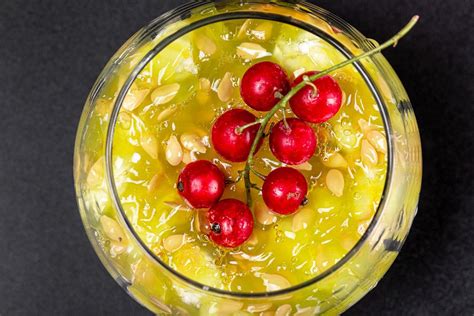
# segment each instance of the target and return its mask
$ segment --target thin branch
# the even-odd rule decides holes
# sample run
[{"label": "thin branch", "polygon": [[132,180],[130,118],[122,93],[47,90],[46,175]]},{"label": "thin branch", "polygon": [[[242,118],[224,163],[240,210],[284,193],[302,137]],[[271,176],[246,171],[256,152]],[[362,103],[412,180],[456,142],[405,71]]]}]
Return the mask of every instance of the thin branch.
[{"label": "thin branch", "polygon": [[312,82],[311,81],[309,77],[305,75],[303,78],[303,81],[309,86],[313,89],[312,96],[314,99],[317,96],[318,92],[318,90],[315,84]]},{"label": "thin branch", "polygon": [[251,168],[251,172],[255,174],[256,176],[262,180],[265,180],[266,178],[266,176],[253,168],[252,166]]},{"label": "thin branch", "polygon": [[260,119],[255,121],[239,127],[236,127],[235,132],[236,134],[240,135],[246,129],[252,126],[257,125],[262,123],[262,119],[261,121]]},{"label": "thin branch", "polygon": [[[244,177],[247,199],[247,203],[250,207],[252,204],[251,190],[254,186],[251,181],[250,174],[253,164],[254,155],[268,123],[278,110],[284,109],[291,98],[298,92],[307,85],[307,81],[304,80],[295,86],[261,119],[257,121],[261,124],[253,143],[244,169]],[[399,32],[390,39],[381,45],[371,50],[340,63],[309,77],[309,81],[312,82],[334,71],[363,59],[374,55],[391,46],[396,46],[399,40],[405,36],[415,25],[419,19],[419,15],[415,15],[406,26],[402,28]]]},{"label": "thin branch", "polygon": [[289,131],[290,129],[290,128],[287,121],[286,114],[286,109],[284,108],[281,109],[284,125],[286,130]]}]

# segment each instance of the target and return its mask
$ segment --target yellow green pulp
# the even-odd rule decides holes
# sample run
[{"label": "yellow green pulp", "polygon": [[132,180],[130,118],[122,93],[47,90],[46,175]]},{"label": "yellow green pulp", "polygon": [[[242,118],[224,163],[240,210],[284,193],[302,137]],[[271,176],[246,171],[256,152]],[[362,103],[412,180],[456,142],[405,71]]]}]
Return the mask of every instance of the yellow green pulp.
[{"label": "yellow green pulp", "polygon": [[[229,178],[235,179],[244,164],[226,162],[214,151],[210,142],[210,129],[216,118],[230,108],[245,108],[260,117],[264,114],[253,111],[243,103],[239,93],[240,79],[250,66],[261,61],[270,61],[280,64],[292,78],[305,71],[325,69],[344,60],[344,56],[332,46],[317,36],[290,25],[262,20],[236,20],[212,24],[198,29],[176,40],[157,55],[143,70],[131,87],[118,118],[113,141],[114,176],[122,205],[134,229],[149,248],[174,270],[205,285],[235,292],[259,292],[272,291],[296,285],[315,277],[341,260],[363,235],[378,207],[384,187],[387,169],[386,141],[382,118],[374,97],[361,76],[352,65],[332,73],[344,93],[343,105],[338,114],[327,122],[313,127],[318,139],[318,150],[307,164],[296,166],[305,176],[309,184],[308,204],[292,216],[278,216],[267,209],[257,191],[253,191],[255,227],[250,240],[237,249],[221,249],[206,237],[205,210],[190,210],[177,193],[176,180],[185,163],[195,159],[206,159],[215,162]],[[98,155],[89,158],[91,165],[88,178],[89,186],[98,189],[91,194],[103,212],[102,225],[113,225],[116,214],[109,197],[103,190],[104,144],[96,141],[106,133],[110,117],[109,112],[118,94],[117,88],[128,78],[130,69],[123,69],[96,102],[93,116],[88,127],[90,135],[99,135],[88,144]],[[106,233],[104,246],[116,260],[128,260],[133,270],[143,278],[144,272],[137,257],[127,253],[127,240]],[[281,165],[271,153],[266,140],[255,158],[256,169],[264,174]],[[224,195],[245,201],[244,185],[243,181],[228,186]],[[152,48],[154,43],[141,47],[144,52]],[[287,117],[294,116],[287,106]],[[261,186],[261,181],[254,177],[254,182]]]}]

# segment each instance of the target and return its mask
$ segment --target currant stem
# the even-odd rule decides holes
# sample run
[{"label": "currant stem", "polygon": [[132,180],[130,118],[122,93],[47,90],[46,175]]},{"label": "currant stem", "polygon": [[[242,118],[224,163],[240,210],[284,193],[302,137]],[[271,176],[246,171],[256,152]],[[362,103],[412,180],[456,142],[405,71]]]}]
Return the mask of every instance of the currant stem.
[{"label": "currant stem", "polygon": [[235,133],[239,135],[247,128],[252,126],[257,125],[262,123],[262,120],[260,119],[250,123],[249,123],[245,125],[238,127],[236,127],[235,132]]},{"label": "currant stem", "polygon": [[251,188],[256,190],[257,191],[261,192],[262,190],[258,185],[254,184],[253,185],[252,183]]},{"label": "currant stem", "polygon": [[[250,208],[252,204],[251,189],[255,185],[251,183],[250,172],[252,170],[254,154],[260,141],[264,134],[265,129],[268,123],[278,110],[284,109],[291,98],[309,83],[305,80],[304,80],[295,86],[261,119],[257,121],[261,124],[253,143],[244,170],[244,178],[248,205]],[[400,30],[400,31],[387,41],[371,50],[335,65],[308,78],[309,82],[312,82],[334,71],[356,62],[360,60],[374,55],[391,46],[396,46],[399,40],[405,36],[415,25],[419,19],[419,15],[414,15],[407,25]]]},{"label": "currant stem", "polygon": [[315,84],[311,82],[310,78],[308,76],[304,76],[303,79],[306,84],[307,85],[311,87],[313,89],[312,96],[314,99],[317,96],[318,92],[318,90]]},{"label": "currant stem", "polygon": [[262,180],[265,180],[266,178],[266,176],[258,171],[251,167],[251,169],[252,173],[253,173],[259,178]]},{"label": "currant stem", "polygon": [[286,130],[289,131],[290,129],[290,128],[287,121],[285,108],[282,108],[281,111],[282,111],[282,115],[284,124]]},{"label": "currant stem", "polygon": [[226,179],[226,184],[236,184],[243,178],[243,174],[244,172],[245,171],[242,170],[238,171],[238,175],[234,181],[232,178]]}]

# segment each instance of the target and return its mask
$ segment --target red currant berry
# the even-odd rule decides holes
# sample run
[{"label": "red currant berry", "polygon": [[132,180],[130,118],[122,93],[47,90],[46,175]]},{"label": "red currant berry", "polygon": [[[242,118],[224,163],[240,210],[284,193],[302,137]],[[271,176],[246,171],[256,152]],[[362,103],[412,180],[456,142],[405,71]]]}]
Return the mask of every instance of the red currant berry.
[{"label": "red currant berry", "polygon": [[224,191],[225,185],[225,177],[219,168],[212,163],[206,160],[198,160],[187,165],[181,172],[178,179],[177,188],[179,193],[192,208],[208,208],[215,204],[221,197]]},{"label": "red currant berry", "polygon": [[[337,82],[330,76],[324,76],[312,82],[315,86],[317,91],[309,85],[305,86],[290,99],[290,105],[295,115],[306,121],[314,123],[321,123],[326,121],[333,117],[340,109],[342,102],[342,91]],[[303,74],[296,78],[293,84],[295,86],[303,81],[305,76],[309,77],[318,73],[317,71],[312,71]]]},{"label": "red currant berry", "polygon": [[288,77],[283,69],[277,64],[270,62],[261,62],[254,65],[247,70],[242,79],[241,88],[241,95],[245,103],[252,108],[258,111],[268,111],[274,107],[280,100],[277,94],[286,95],[290,89],[290,85]]},{"label": "red currant berry", "polygon": [[313,129],[306,123],[303,120],[295,118],[287,119],[287,126],[283,120],[279,122],[272,128],[269,140],[271,150],[277,159],[289,165],[296,165],[301,164],[309,160],[315,152],[317,144],[317,140]]},{"label": "red currant berry", "polygon": [[262,193],[265,204],[274,212],[279,214],[286,215],[296,212],[300,205],[306,204],[306,196],[308,187],[305,177],[298,171],[289,167],[282,167],[274,170],[267,176],[262,188]]},{"label": "red currant berry", "polygon": [[229,248],[234,248],[244,243],[250,236],[252,232],[254,224],[254,220],[251,212],[247,205],[240,201],[235,199],[224,199],[219,202],[208,211],[208,219],[210,227],[209,237],[212,241],[221,246]]},{"label": "red currant berry", "polygon": [[[224,113],[217,119],[212,128],[211,138],[214,149],[225,159],[232,162],[242,162],[246,160],[249,154],[259,128],[261,124],[252,125],[239,132],[239,128],[256,121],[256,117],[251,113],[242,109],[233,109]],[[258,150],[262,142],[260,142],[257,149]]]}]

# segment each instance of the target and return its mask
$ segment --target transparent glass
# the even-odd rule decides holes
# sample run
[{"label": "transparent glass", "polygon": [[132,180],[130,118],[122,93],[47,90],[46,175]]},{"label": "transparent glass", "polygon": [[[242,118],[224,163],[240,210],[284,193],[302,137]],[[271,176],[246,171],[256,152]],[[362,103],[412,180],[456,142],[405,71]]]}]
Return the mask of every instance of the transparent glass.
[{"label": "transparent glass", "polygon": [[[124,98],[133,81],[144,67],[158,52],[175,39],[201,26],[225,20],[254,18],[273,20],[298,26],[323,38],[349,58],[377,45],[340,18],[316,6],[303,2],[263,1],[204,1],[189,3],[165,14],[148,24],[124,44],[105,67],[94,85],[85,105],[78,129],[74,157],[74,176],[79,210],[88,236],[99,258],[115,280],[135,299],[154,313],[178,315],[244,315],[266,313],[270,315],[293,315],[338,314],[346,310],[373,288],[391,265],[401,248],[415,216],[421,183],[421,149],[418,128],[408,96],[394,71],[381,54],[358,63],[356,67],[372,91],[383,116],[388,140],[388,173],[383,196],[378,210],[361,239],[338,263],[311,280],[283,290],[264,293],[236,293],[208,287],[186,277],[171,269],[157,258],[136,235],[119,202],[111,156],[114,127]],[[119,93],[111,107],[96,101],[106,86],[114,85]],[[115,230],[122,230],[127,241],[126,250],[106,238]],[[117,221],[109,225],[99,222],[106,202],[112,204],[112,217]],[[91,121],[97,115],[108,122],[108,131],[100,133],[90,127]],[[125,70],[131,75],[124,81],[118,80],[116,74]],[[112,226],[118,222],[119,228]]]}]

